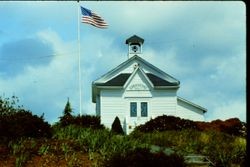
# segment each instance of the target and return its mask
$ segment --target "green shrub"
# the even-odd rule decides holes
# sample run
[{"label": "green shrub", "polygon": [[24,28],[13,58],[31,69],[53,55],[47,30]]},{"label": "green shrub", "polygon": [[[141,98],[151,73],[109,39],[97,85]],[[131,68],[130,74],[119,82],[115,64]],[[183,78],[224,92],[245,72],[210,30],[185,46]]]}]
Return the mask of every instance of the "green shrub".
[{"label": "green shrub", "polygon": [[167,147],[171,148],[179,154],[184,156],[191,154],[200,154],[206,156],[217,166],[228,166],[232,164],[244,164],[246,161],[246,139],[242,137],[233,136],[228,134],[216,131],[204,131],[204,132],[193,130],[183,130],[181,131],[173,131],[155,132],[151,133],[133,132],[130,136],[135,139],[139,140],[143,143],[147,143],[149,145],[157,145],[163,147]]},{"label": "green shrub", "polygon": [[160,131],[173,130],[177,130],[177,131],[185,129],[196,129],[196,125],[193,121],[184,119],[182,119],[178,117],[163,115],[164,116],[159,116],[154,119],[151,120],[147,122],[143,125],[141,125],[135,128],[135,130],[138,130],[142,132],[147,132]]},{"label": "green shrub", "polygon": [[22,110],[18,110],[20,111],[4,115],[0,115],[0,136],[4,138],[10,139],[14,139],[22,137],[33,137],[37,138],[42,137],[50,137],[51,135],[51,129],[50,125],[46,122],[45,122],[43,116],[39,117],[35,115],[32,115],[32,113],[28,111]]},{"label": "green shrub", "polygon": [[173,135],[171,134],[174,133],[175,135],[178,134],[178,133],[174,131],[172,132],[171,131],[159,132],[145,133],[137,131],[133,131],[129,136],[135,139],[139,139],[142,143],[146,143],[151,145],[155,145],[159,146],[168,147],[174,146],[176,142],[177,141],[172,138]]},{"label": "green shrub", "polygon": [[236,136],[241,136],[245,137],[246,135],[246,123],[242,122],[237,118],[233,118],[223,121],[219,120],[215,120],[211,122],[207,122],[193,121],[185,119],[182,119],[178,117],[170,116],[162,115],[164,116],[159,116],[147,122],[146,123],[135,128],[135,131],[146,132],[151,132],[158,131],[158,132],[170,130],[181,131],[179,130],[192,129],[202,131],[216,131],[225,133]]},{"label": "green shrub", "polygon": [[112,130],[111,128],[112,132],[114,132],[116,134],[124,134],[124,132],[121,125],[120,120],[116,115],[114,122],[112,124]]},{"label": "green shrub", "polygon": [[118,154],[123,155],[127,152],[130,151],[132,151],[138,148],[146,148],[150,147],[146,144],[140,141],[140,139],[135,139],[128,136],[114,135],[107,140],[103,143],[99,150],[101,156],[100,161],[105,161],[106,159],[110,159],[114,154]]},{"label": "green shrub", "polygon": [[81,115],[76,116],[72,116],[70,115],[61,117],[60,118],[59,122],[54,125],[54,127],[58,126],[59,127],[66,127],[71,125],[75,125],[84,128],[100,129],[104,129],[104,127],[100,122],[100,117],[98,116],[85,115],[79,116]]},{"label": "green shrub", "polygon": [[196,122],[197,128],[198,130],[203,131],[212,131],[210,130],[222,132],[232,135],[239,136],[246,136],[246,123],[242,122],[237,118],[231,118],[224,121],[218,119],[210,122]]},{"label": "green shrub", "polygon": [[212,162],[214,162],[216,166],[225,166],[223,167],[229,166],[234,163],[239,164],[244,163],[246,159],[246,139],[239,137],[235,137],[228,134],[214,131],[213,132],[209,131],[211,132],[206,132],[206,133],[208,137],[208,142],[201,151],[201,153],[209,157]]},{"label": "green shrub", "polygon": [[74,117],[70,115],[68,116],[69,115],[61,117],[60,116],[60,121],[59,122],[60,126],[65,127],[69,125],[72,125],[74,121]]},{"label": "green shrub", "polygon": [[43,115],[41,116],[33,115],[31,112],[21,108],[20,106],[16,107],[15,105],[18,100],[16,100],[16,96],[15,98],[14,96],[11,102],[10,99],[2,99],[0,96],[0,138],[4,140],[8,140],[15,139],[23,137],[33,137],[37,138],[44,137],[51,137],[51,128],[48,122],[44,121]]},{"label": "green shrub", "polygon": [[80,126],[74,125],[70,125],[66,127],[57,127],[59,126],[53,127],[54,134],[53,132],[53,137],[54,139],[63,140],[72,140],[78,144],[82,149],[83,150],[87,152],[90,151],[96,151],[106,142],[110,139],[112,135],[108,130],[104,129],[100,129],[84,128]]},{"label": "green shrub", "polygon": [[83,116],[77,115],[79,116],[74,117],[73,121],[75,121],[72,124],[80,126],[85,128],[100,129],[104,129],[104,127],[101,123],[100,118],[99,116],[89,115],[81,115]]},{"label": "green shrub", "polygon": [[106,167],[146,167],[144,166],[151,167],[183,167],[187,165],[185,165],[183,157],[179,156],[176,154],[166,155],[162,152],[156,153],[151,153],[149,149],[143,148],[137,148],[137,149],[130,151],[126,152],[124,155],[122,154],[117,153],[113,155],[110,159],[105,162],[104,165]]},{"label": "green shrub", "polygon": [[63,116],[59,117],[59,122],[55,125],[58,126],[65,127],[69,125],[75,125],[80,126],[85,128],[102,129],[105,127],[101,124],[100,117],[96,116],[86,115],[78,115],[76,116],[72,115],[72,110],[71,105],[68,98],[68,100],[66,104],[63,112]]}]

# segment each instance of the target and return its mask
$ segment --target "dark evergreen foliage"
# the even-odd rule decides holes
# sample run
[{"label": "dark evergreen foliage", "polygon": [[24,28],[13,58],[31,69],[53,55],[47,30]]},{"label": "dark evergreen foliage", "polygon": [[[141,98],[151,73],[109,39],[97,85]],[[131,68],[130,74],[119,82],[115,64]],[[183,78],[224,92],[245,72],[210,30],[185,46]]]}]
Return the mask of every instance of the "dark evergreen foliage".
[{"label": "dark evergreen foliage", "polygon": [[114,133],[119,134],[124,134],[124,132],[121,126],[120,120],[116,115],[114,122],[112,124],[112,129],[111,129]]},{"label": "dark evergreen foliage", "polygon": [[75,117],[74,116],[72,124],[87,128],[99,129],[103,129],[104,127],[101,123],[100,118],[99,116],[87,115],[83,115],[81,116],[79,115]]},{"label": "dark evergreen foliage", "polygon": [[71,125],[76,125],[85,128],[100,129],[104,129],[104,127],[100,122],[100,117],[96,116],[86,115],[81,115],[83,116],[77,115],[79,116],[65,116],[61,117],[59,122],[56,124],[62,127],[65,127]]},{"label": "dark evergreen foliage", "polygon": [[42,137],[51,137],[51,127],[48,123],[44,121],[43,115],[41,116],[33,115],[31,112],[24,109],[20,106],[17,107],[16,104],[18,102],[18,98],[13,96],[12,98],[8,98],[4,99],[0,97],[0,139],[7,140],[15,139],[23,137],[33,137],[37,138]]},{"label": "dark evergreen foliage", "polygon": [[69,125],[75,125],[80,126],[86,128],[88,128],[101,129],[105,127],[102,124],[101,126],[100,117],[96,116],[86,115],[78,115],[76,116],[72,115],[72,110],[71,105],[68,98],[68,100],[66,104],[63,112],[63,116],[61,117],[60,118],[58,125],[64,127],[68,126]]},{"label": "dark evergreen foliage", "polygon": [[68,99],[63,112],[63,116],[61,117],[60,118],[59,123],[60,121],[60,125],[64,127],[65,126],[72,124],[72,123],[74,119],[72,115],[72,110],[71,105],[69,101],[69,97]]},{"label": "dark evergreen foliage", "polygon": [[68,97],[68,100],[65,106],[63,114],[65,115],[63,116],[71,116],[72,112],[71,103],[70,105],[69,99]]},{"label": "dark evergreen foliage", "polygon": [[63,116],[61,117],[60,118],[59,122],[59,126],[66,127],[64,126],[72,125],[76,125],[87,128],[93,128],[97,129],[104,128],[104,127],[100,122],[100,117],[96,116],[86,115],[79,116],[81,115],[73,116],[72,113],[73,112],[71,106],[71,105],[68,98],[68,100],[66,104],[63,112]]}]

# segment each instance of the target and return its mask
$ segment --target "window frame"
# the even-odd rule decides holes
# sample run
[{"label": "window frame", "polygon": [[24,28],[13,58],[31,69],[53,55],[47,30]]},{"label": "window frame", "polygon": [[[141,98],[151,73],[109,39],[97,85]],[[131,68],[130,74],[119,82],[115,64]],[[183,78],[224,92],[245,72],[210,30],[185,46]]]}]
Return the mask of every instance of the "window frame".
[{"label": "window frame", "polygon": [[[130,102],[130,117],[137,117],[137,102]],[[133,107],[132,109],[133,105],[135,107],[135,111],[132,111]]]},{"label": "window frame", "polygon": [[[141,107],[140,105],[141,109],[140,107],[141,111],[141,117],[148,117],[148,102],[140,102]],[[143,106],[144,104],[146,108],[143,108]],[[142,110],[145,109],[146,109],[146,112]]]}]

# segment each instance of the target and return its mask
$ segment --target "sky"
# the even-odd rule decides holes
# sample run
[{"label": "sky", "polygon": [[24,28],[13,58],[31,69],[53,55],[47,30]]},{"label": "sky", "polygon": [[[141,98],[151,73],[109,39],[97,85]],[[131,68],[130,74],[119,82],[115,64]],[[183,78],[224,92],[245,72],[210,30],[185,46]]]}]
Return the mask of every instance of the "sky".
[{"label": "sky", "polygon": [[[246,121],[246,8],[244,3],[240,1],[154,1],[86,1],[78,3],[74,1],[59,1],[55,2],[35,1],[26,2],[0,1],[0,97],[6,97],[17,96],[24,108],[39,116],[44,113],[45,120],[51,123],[58,121],[69,98],[74,114],[79,114],[78,55],[78,34],[80,38],[80,43],[82,90],[82,113],[95,115],[95,105],[91,100],[91,83],[126,60],[128,48],[124,41],[133,35],[136,35],[144,39],[142,58],[179,80],[181,84],[177,95],[195,103],[207,109],[205,116],[205,121],[210,121],[218,119],[225,120],[229,118],[238,118],[242,121]],[[100,15],[110,26],[106,29],[100,29],[87,24],[81,23],[78,32],[78,13],[79,5],[89,9]]]}]

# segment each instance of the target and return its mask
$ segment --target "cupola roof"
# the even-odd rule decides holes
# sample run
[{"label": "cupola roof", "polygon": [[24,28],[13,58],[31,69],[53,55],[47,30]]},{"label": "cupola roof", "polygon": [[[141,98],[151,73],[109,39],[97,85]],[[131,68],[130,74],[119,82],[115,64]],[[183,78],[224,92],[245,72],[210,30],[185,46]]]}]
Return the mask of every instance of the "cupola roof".
[{"label": "cupola roof", "polygon": [[134,35],[132,36],[126,40],[126,44],[133,43],[139,43],[143,44],[144,43],[144,39],[143,39],[136,35]]}]

